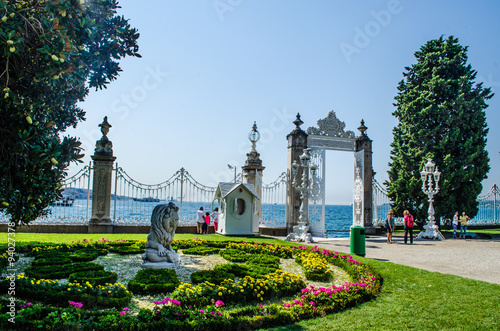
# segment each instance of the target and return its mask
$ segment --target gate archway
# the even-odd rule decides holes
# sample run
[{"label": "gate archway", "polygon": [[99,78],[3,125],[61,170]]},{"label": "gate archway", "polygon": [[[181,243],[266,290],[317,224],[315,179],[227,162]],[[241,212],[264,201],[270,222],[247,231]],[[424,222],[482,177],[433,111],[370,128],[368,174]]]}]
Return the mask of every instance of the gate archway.
[{"label": "gate archway", "polygon": [[[318,120],[317,127],[309,127],[305,133],[300,127],[303,123],[298,113],[295,122],[296,128],[287,136],[288,144],[288,174],[291,174],[291,166],[294,161],[299,161],[299,157],[307,147],[314,164],[318,166],[318,176],[322,192],[319,198],[309,203],[309,220],[310,230],[313,236],[326,236],[325,223],[326,155],[326,151],[344,151],[353,153],[354,176],[353,181],[353,225],[364,226],[367,234],[375,233],[372,221],[372,180],[373,176],[372,163],[372,142],[365,132],[367,128],[362,120],[359,129],[360,135],[356,137],[353,131],[345,131],[345,123],[338,119],[334,111],[330,111],[324,119]],[[298,224],[299,211],[301,202],[299,193],[289,184],[287,199],[286,221],[288,233],[292,232],[293,226]],[[301,179],[301,173],[296,177]]]}]

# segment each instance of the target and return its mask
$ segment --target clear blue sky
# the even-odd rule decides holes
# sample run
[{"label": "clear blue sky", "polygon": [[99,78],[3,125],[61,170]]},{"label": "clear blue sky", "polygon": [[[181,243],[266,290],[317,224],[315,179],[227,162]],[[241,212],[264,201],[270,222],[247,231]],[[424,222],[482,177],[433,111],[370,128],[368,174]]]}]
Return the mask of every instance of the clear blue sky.
[{"label": "clear blue sky", "polygon": [[[469,45],[469,62],[478,73],[478,78],[497,93],[486,112],[489,129],[488,146],[491,170],[483,185],[487,190],[495,183],[500,184],[499,126],[500,88],[500,1],[382,1],[198,0],[149,0],[145,1],[121,0],[121,12],[141,34],[139,42],[142,59],[128,58],[122,62],[123,74],[104,91],[92,92],[82,105],[87,113],[87,120],[68,132],[81,138],[87,154],[84,160],[88,164],[96,140],[100,138],[99,124],[106,114],[112,127],[108,136],[113,142],[118,164],[137,181],[153,185],[167,179],[183,166],[202,184],[214,186],[220,181],[231,181],[233,174],[226,164],[243,165],[250,147],[247,136],[255,120],[263,137],[257,146],[264,164],[264,183],[271,183],[286,169],[287,142],[285,137],[294,127],[292,122],[299,111],[306,129],[333,109],[349,130],[357,131],[361,118],[365,120],[368,135],[373,141],[373,164],[377,180],[382,183],[387,177],[392,129],[398,123],[392,115],[394,98],[405,67],[415,63],[414,53],[429,40],[450,35],[457,37],[462,45]],[[345,152],[327,152],[327,202],[333,204],[350,204],[352,200],[353,155]],[[69,173],[74,174],[78,168],[73,166]]]}]

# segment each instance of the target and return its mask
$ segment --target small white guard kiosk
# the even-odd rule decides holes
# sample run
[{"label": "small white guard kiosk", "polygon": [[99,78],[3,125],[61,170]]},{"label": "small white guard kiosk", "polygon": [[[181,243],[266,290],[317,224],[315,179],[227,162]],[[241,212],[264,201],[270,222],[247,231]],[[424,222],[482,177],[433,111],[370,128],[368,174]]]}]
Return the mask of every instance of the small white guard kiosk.
[{"label": "small white guard kiosk", "polygon": [[214,202],[218,200],[220,206],[219,215],[218,228],[217,233],[225,235],[253,235],[259,232],[259,221],[256,209],[256,201],[258,198],[254,185],[245,183],[227,183],[221,182],[218,186],[214,198]]}]

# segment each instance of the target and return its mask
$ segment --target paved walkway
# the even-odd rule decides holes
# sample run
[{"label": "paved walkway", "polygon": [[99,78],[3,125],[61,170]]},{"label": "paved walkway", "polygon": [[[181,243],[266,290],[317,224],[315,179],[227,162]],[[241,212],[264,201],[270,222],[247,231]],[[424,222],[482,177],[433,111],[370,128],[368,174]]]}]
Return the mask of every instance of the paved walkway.
[{"label": "paved walkway", "polygon": [[[443,241],[425,240],[414,240],[413,245],[405,245],[402,237],[393,237],[395,243],[388,244],[385,236],[371,236],[366,238],[366,253],[365,257],[414,267],[430,271],[456,275],[477,280],[500,284],[500,239],[491,240],[471,239],[448,239]],[[316,246],[329,250],[350,253],[350,239],[336,239],[314,238]]]}]

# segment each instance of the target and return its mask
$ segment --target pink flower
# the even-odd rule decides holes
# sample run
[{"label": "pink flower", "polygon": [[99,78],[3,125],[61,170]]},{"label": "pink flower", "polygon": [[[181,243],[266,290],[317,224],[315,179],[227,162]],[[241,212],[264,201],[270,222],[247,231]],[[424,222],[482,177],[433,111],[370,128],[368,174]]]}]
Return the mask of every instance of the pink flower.
[{"label": "pink flower", "polygon": [[82,308],[83,306],[83,304],[79,302],[69,301],[70,306],[71,305],[75,308]]},{"label": "pink flower", "polygon": [[202,309],[200,309],[200,313],[204,313],[205,311]]},{"label": "pink flower", "polygon": [[215,303],[216,308],[217,307],[222,306],[224,306],[224,304],[221,300],[217,300]]},{"label": "pink flower", "polygon": [[124,311],[123,311],[118,314],[122,315],[126,315],[128,313]]}]

